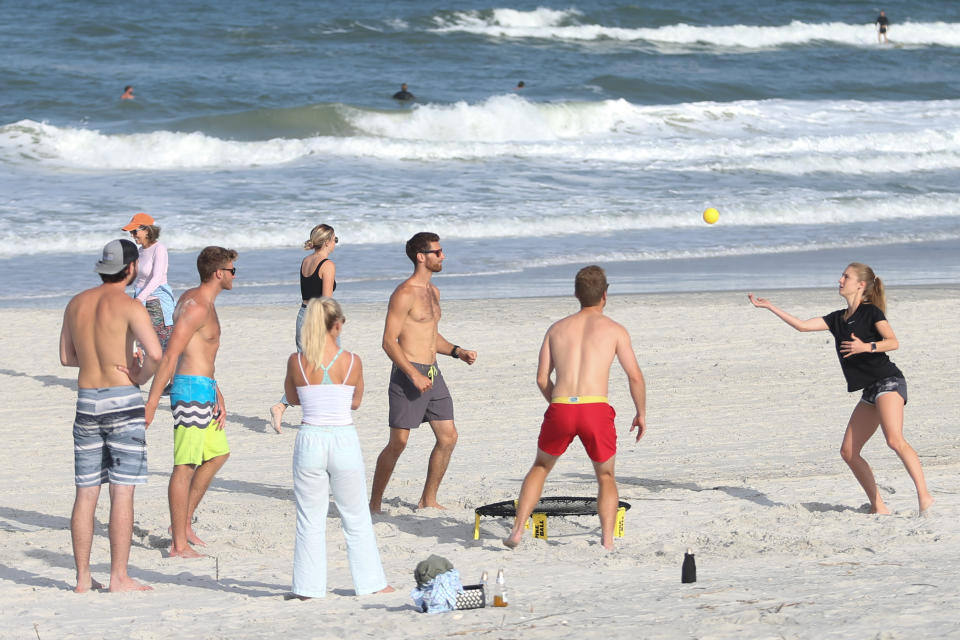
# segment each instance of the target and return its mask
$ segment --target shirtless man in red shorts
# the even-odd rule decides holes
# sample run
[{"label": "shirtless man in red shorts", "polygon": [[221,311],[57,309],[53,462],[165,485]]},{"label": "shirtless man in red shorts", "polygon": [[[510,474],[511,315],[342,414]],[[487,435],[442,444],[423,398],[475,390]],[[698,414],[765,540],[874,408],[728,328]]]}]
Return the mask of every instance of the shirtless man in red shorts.
[{"label": "shirtless man in red shorts", "polygon": [[[603,268],[588,265],[579,271],[575,280],[575,294],[581,305],[581,310],[553,324],[546,333],[539,355],[537,384],[549,404],[541,428],[536,459],[524,480],[518,503],[515,523],[511,535],[502,542],[512,549],[519,544],[525,524],[540,498],[546,477],[575,436],[579,437],[593,463],[598,483],[597,507],[601,523],[601,543],[608,550],[613,549],[613,535],[619,499],[614,472],[616,446],[615,411],[607,402],[609,371],[615,355],[628,377],[630,392],[637,411],[630,430],[637,428],[637,441],[645,434],[645,383],[626,329],[603,314],[608,285]],[[550,379],[555,370],[556,382]]]}]

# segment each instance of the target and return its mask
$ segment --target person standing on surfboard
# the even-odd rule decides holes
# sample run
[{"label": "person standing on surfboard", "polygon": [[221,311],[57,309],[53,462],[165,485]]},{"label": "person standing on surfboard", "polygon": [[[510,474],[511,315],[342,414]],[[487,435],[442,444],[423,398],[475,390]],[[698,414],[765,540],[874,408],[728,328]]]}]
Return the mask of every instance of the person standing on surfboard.
[{"label": "person standing on surfboard", "polygon": [[888,43],[887,34],[889,26],[889,21],[885,13],[885,11],[881,10],[879,15],[874,22],[877,26],[878,34],[878,42]]}]

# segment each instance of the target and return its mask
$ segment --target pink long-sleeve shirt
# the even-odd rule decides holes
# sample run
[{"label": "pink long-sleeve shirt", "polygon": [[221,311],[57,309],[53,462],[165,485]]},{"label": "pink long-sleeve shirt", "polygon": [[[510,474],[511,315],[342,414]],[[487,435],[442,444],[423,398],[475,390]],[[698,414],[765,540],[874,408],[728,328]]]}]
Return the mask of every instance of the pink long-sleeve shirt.
[{"label": "pink long-sleeve shirt", "polygon": [[157,298],[152,294],[158,286],[167,284],[168,254],[166,247],[160,243],[155,243],[148,248],[140,248],[140,256],[138,260],[138,274],[134,283],[135,289],[140,292],[136,299],[142,302]]}]

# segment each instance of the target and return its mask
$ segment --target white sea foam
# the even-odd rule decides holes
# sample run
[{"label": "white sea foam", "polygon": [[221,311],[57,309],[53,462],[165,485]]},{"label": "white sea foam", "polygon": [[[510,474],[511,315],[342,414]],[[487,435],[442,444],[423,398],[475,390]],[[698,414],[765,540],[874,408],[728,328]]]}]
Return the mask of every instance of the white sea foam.
[{"label": "white sea foam", "polygon": [[893,244],[925,243],[956,240],[960,239],[960,233],[917,233],[908,235],[900,234],[890,234],[841,240],[829,240],[817,242],[791,242],[741,245],[734,247],[705,247],[693,249],[681,247],[657,250],[613,251],[603,252],[599,254],[595,251],[586,251],[524,260],[516,265],[517,270],[574,264],[622,262],[633,262],[770,255],[805,252],[816,252],[824,250],[882,246]]},{"label": "white sea foam", "polygon": [[[400,244],[416,232],[428,227],[445,238],[477,240],[495,238],[539,238],[583,235],[585,215],[588,211],[591,234],[705,229],[699,214],[702,203],[653,201],[617,208],[589,208],[589,202],[572,199],[561,210],[548,203],[540,206],[533,202],[522,210],[489,211],[480,205],[465,203],[441,212],[433,207],[408,206],[401,217],[357,216],[353,210],[324,218],[337,229],[344,245]],[[757,227],[782,229],[788,238],[787,227],[827,228],[870,221],[874,223],[903,221],[908,229],[927,229],[922,237],[929,241],[960,238],[960,229],[948,222],[957,215],[955,201],[951,194],[906,195],[877,198],[871,193],[826,200],[820,192],[784,192],[767,197],[737,198],[713,203],[721,209],[722,229]],[[234,206],[227,210],[205,210],[201,213],[165,213],[163,220],[163,241],[174,250],[197,250],[209,244],[209,238],[216,237],[218,244],[244,250],[301,247],[304,230],[315,224],[315,212],[286,217],[282,226],[272,220],[264,221],[261,211]],[[58,233],[51,233],[45,221],[0,226],[0,257],[49,253],[96,253],[104,243],[104,229],[99,216],[88,218],[81,215],[58,222]],[[712,249],[717,255],[739,255],[758,251],[750,241]],[[886,236],[878,231],[873,237],[889,242],[910,240],[916,233],[899,230]],[[679,245],[650,253],[661,258],[687,256],[687,249]],[[820,244],[783,241],[762,244],[792,250],[796,244]],[[863,242],[857,238],[845,237],[839,243]],[[14,214],[1,211],[5,220]]]},{"label": "white sea foam", "polygon": [[359,130],[373,136],[391,139],[432,142],[475,142],[490,143],[513,142],[547,142],[566,139],[576,139],[615,132],[631,123],[642,124],[645,119],[643,110],[622,99],[597,102],[534,103],[513,95],[493,96],[480,104],[461,102],[450,105],[422,105],[407,113],[389,113],[357,110],[345,113],[345,118]]},{"label": "white sea foam", "polygon": [[[577,11],[555,11],[543,9],[527,12],[504,9],[496,9],[490,12],[467,11],[455,13],[445,18],[435,18],[436,30],[442,32],[467,32],[491,37],[524,38],[576,41],[591,41],[606,40],[678,46],[682,49],[712,47],[723,49],[766,49],[826,42],[859,47],[877,45],[875,26],[870,24],[792,22],[788,24],[771,26],[751,25],[691,25],[682,23],[652,28],[629,28],[577,23],[581,17]],[[923,47],[928,46],[960,47],[960,24],[943,22],[905,22],[894,25],[890,31],[891,39],[899,45]]]},{"label": "white sea foam", "polygon": [[479,30],[491,27],[497,27],[507,29],[528,29],[532,30],[557,27],[580,16],[580,12],[575,9],[559,10],[541,7],[531,11],[524,11],[506,8],[498,8],[485,12],[475,10],[454,12],[448,17],[435,17],[434,22],[442,32],[456,30],[457,25]]},{"label": "white sea foam", "polygon": [[302,140],[277,139],[265,142],[241,142],[224,140],[198,133],[184,133],[165,131],[131,134],[104,134],[94,130],[62,127],[26,120],[0,128],[0,156],[9,159],[24,158],[40,162],[83,169],[192,169],[212,167],[245,167],[280,164],[300,158],[309,152]]},{"label": "white sea foam", "polygon": [[757,171],[793,175],[826,172],[841,174],[906,173],[960,168],[960,100],[886,102],[777,100],[642,106],[621,99],[592,102],[534,103],[514,95],[496,96],[478,104],[423,105],[405,112],[383,112],[343,106],[339,112],[358,135],[248,141],[225,140],[201,133],[156,132],[128,134],[111,134],[26,120],[0,127],[0,163],[41,165],[78,170],[194,170],[212,168],[251,168],[333,157],[374,158],[388,160],[446,161],[525,158],[563,163],[593,162],[622,164],[641,169],[664,171]]}]

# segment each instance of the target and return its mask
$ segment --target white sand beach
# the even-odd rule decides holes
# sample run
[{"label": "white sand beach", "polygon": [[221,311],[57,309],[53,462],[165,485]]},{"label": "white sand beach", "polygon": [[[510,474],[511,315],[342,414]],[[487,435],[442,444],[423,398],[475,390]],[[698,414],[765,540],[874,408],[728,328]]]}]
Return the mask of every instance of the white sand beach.
[{"label": "white sand beach", "polygon": [[[614,553],[602,550],[596,516],[550,519],[548,540],[525,539],[514,552],[499,543],[512,524],[508,519],[483,518],[479,541],[473,541],[474,507],[516,497],[534,455],[544,402],[535,385],[536,354],[548,324],[577,309],[575,298],[445,301],[441,333],[480,355],[474,367],[442,357],[439,363],[454,397],[460,439],[438,497],[449,509],[415,511],[433,438],[427,426],[413,433],[385,494],[385,514],[374,520],[383,562],[395,594],[354,597],[336,511],[328,518],[329,597],[305,602],[283,599],[290,587],[294,534],[291,458],[300,408],[288,409],[282,435],[274,434],[267,422],[268,408],[280,395],[285,358],[292,351],[296,307],[220,307],[223,335],[216,375],[227,402],[231,456],[199,508],[195,527],[211,557],[193,561],[169,558],[167,484],[172,462],[172,423],[164,401],[149,434],[150,483],[137,489],[130,576],[154,586],[152,593],[75,593],[69,522],[74,493],[71,437],[77,370],[60,367],[57,350],[60,310],[0,309],[0,398],[5,444],[0,451],[0,600],[0,638],[230,638],[427,638],[460,637],[550,639],[573,636],[596,638],[946,638],[960,635],[960,409],[955,397],[960,333],[951,323],[960,313],[960,289],[948,288],[890,288],[888,316],[902,347],[891,355],[910,383],[904,435],[920,455],[935,502],[931,518],[917,518],[916,494],[908,475],[878,432],[865,449],[893,516],[866,515],[866,497],[838,454],[843,430],[859,394],[847,394],[829,333],[798,334],[768,312],[751,307],[744,292],[618,296],[614,282],[606,313],[629,328],[648,387],[648,435],[636,445],[627,430],[634,411],[621,370],[614,364],[609,397],[618,413],[620,498],[633,505]],[[343,344],[363,357],[367,394],[355,416],[370,480],[376,458],[386,439],[388,360],[380,348],[385,304],[347,305]],[[409,597],[414,566],[432,552],[450,559],[467,584],[505,567],[511,606],[433,615],[417,613]],[[547,482],[544,496],[594,496],[593,470],[579,443],[574,443]],[[843,306],[834,289],[761,292],[799,317],[813,317]],[[109,578],[108,495],[102,491],[92,558],[95,579]],[[680,584],[682,554],[688,546],[697,553],[698,583]]]}]

